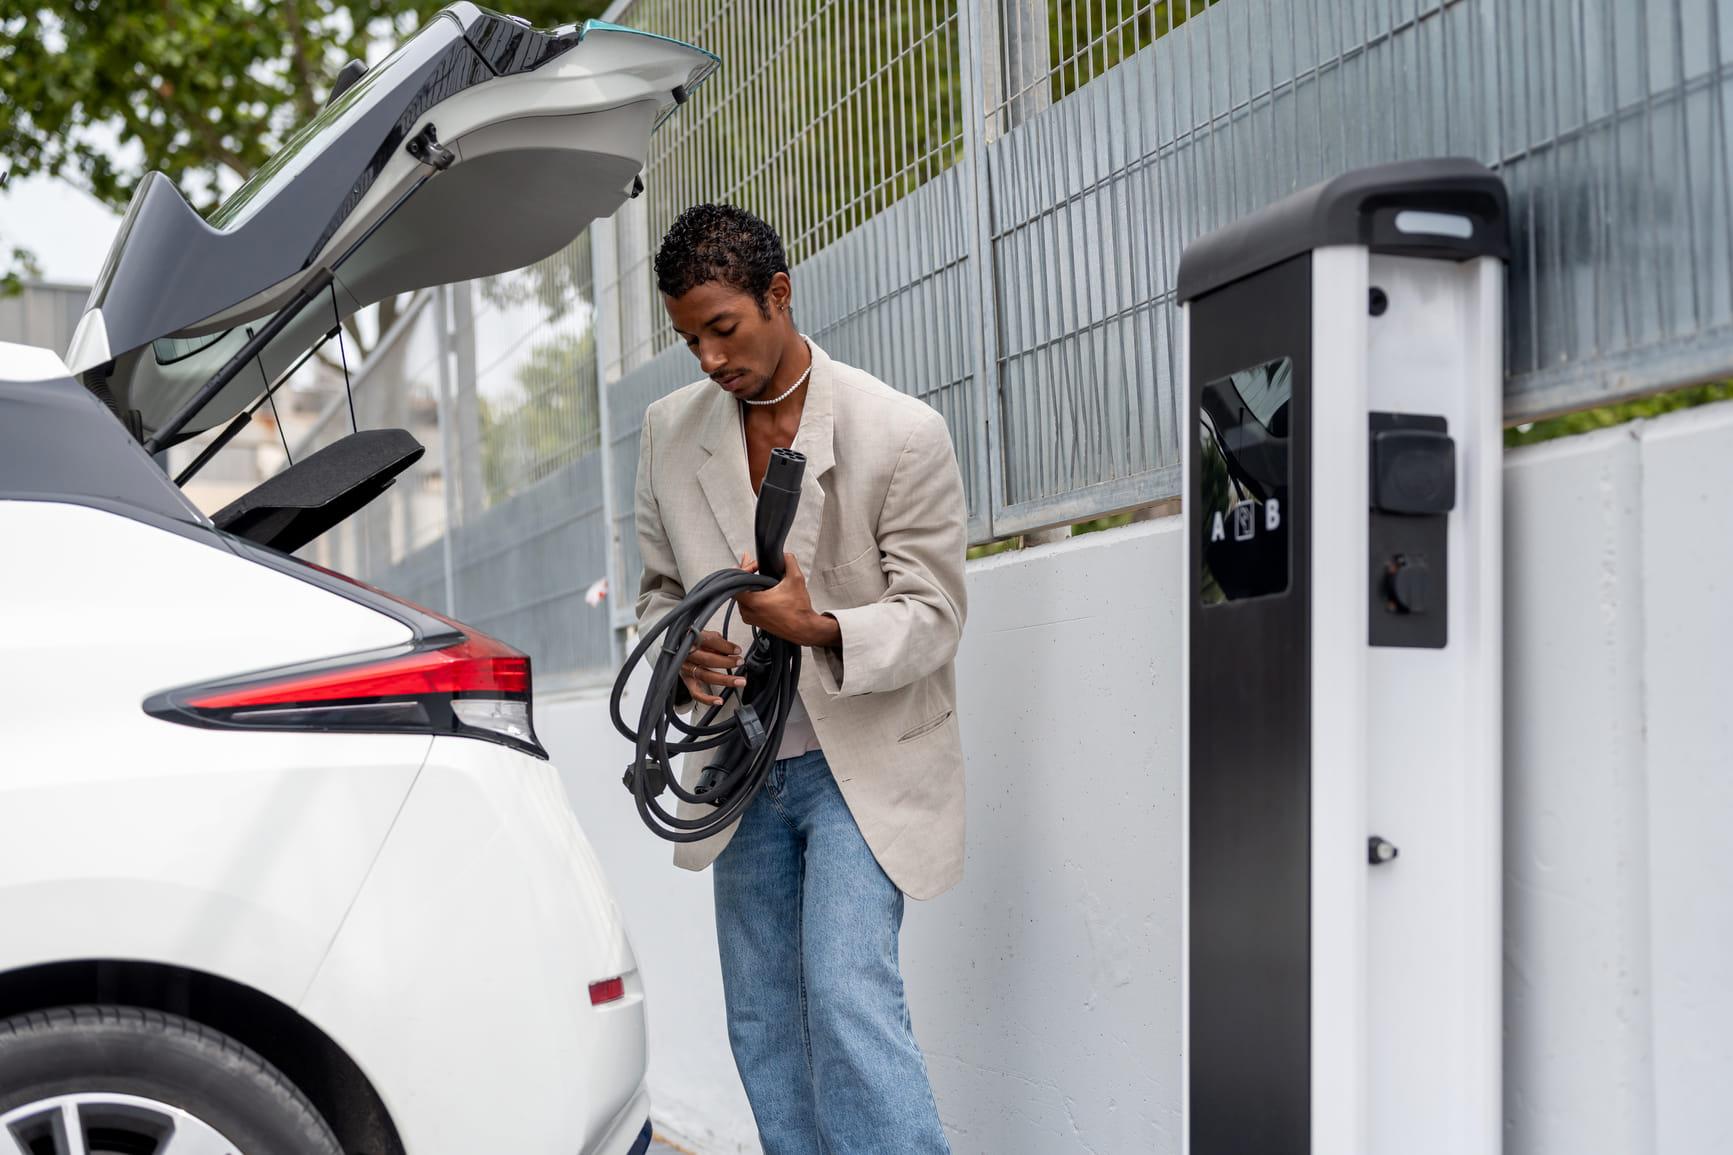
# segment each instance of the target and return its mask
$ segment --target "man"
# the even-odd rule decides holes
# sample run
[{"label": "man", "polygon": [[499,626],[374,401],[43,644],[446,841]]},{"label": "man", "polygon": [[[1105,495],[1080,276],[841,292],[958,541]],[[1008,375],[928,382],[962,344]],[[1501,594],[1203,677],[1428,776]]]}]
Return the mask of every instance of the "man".
[{"label": "man", "polygon": [[[644,567],[637,606],[641,628],[658,621],[704,575],[736,564],[750,567],[756,493],[774,447],[793,447],[808,459],[798,513],[788,538],[784,577],[775,588],[738,597],[733,639],[706,630],[681,673],[687,692],[704,704],[745,683],[737,671],[750,625],[805,647],[798,698],[765,788],[732,829],[676,851],[676,864],[696,871],[714,862],[715,909],[731,1047],[768,1155],[924,1154],[949,1151],[905,1005],[897,951],[904,896],[932,898],[960,879],[963,855],[963,780],[952,663],[965,618],[966,511],[959,470],[944,419],[927,405],[831,358],[796,329],[784,247],[771,226],[738,207],[701,204],[680,215],[660,247],[654,266],[668,316],[707,376],[650,406],[643,425],[635,515]],[[695,757],[683,769],[688,788],[703,767]]]}]

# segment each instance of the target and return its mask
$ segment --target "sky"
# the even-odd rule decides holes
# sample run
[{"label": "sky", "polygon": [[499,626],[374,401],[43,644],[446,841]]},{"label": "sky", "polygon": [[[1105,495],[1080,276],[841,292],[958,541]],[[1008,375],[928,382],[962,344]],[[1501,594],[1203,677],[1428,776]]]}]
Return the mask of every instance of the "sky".
[{"label": "sky", "polygon": [[12,179],[0,194],[0,240],[8,253],[14,244],[32,249],[42,267],[43,279],[51,282],[87,286],[94,281],[120,222],[120,216],[82,191],[56,178]]},{"label": "sky", "polygon": [[[0,261],[16,244],[33,250],[41,269],[40,281],[82,287],[92,286],[117,232],[122,217],[85,192],[58,178],[40,176],[12,179],[0,193]],[[357,321],[367,341],[376,336],[375,314],[370,308],[360,314]]]}]

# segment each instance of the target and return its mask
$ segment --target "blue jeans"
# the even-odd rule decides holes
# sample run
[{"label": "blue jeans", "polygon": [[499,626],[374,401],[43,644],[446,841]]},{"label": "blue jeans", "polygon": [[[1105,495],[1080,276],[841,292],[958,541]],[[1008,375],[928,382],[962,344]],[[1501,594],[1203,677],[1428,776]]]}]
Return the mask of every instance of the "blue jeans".
[{"label": "blue jeans", "polygon": [[897,957],[904,897],[879,866],[852,819],[821,750],[774,763],[764,791],[752,802],[713,868],[716,916],[730,1043],[767,1155],[931,1155],[948,1152],[921,1052],[913,1036]]}]

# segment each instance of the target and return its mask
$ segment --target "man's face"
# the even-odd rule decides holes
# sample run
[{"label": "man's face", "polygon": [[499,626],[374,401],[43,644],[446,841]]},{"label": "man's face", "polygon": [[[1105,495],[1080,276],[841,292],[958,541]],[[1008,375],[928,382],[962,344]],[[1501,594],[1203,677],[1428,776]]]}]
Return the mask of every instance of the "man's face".
[{"label": "man's face", "polygon": [[675,331],[700,362],[702,371],[732,396],[750,401],[767,392],[783,355],[792,326],[787,313],[789,283],[785,274],[777,273],[762,309],[752,295],[718,280],[701,284],[677,298],[664,295],[663,300]]}]

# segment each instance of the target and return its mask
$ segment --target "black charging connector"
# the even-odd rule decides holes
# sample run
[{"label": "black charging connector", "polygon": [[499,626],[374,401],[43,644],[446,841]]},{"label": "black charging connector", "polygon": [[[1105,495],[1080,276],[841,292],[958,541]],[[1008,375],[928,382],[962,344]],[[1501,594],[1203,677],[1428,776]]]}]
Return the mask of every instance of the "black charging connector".
[{"label": "black charging connector", "polygon": [[755,545],[758,550],[757,560],[760,572],[779,581],[784,575],[783,546],[797,514],[805,466],[805,456],[791,449],[773,449],[759,490],[755,522]]},{"label": "black charging connector", "polygon": [[651,797],[657,797],[666,790],[667,775],[662,765],[653,761],[648,763],[636,762],[628,766],[623,777],[623,784],[629,790],[635,790],[641,780],[646,794]]},{"label": "black charging connector", "polygon": [[[739,819],[761,788],[773,764],[798,687],[802,653],[798,645],[756,630],[740,670],[746,681],[744,689],[723,688],[720,705],[711,705],[693,723],[680,716],[689,702],[679,672],[707,623],[725,610],[724,631],[737,594],[774,587],[784,574],[783,550],[798,510],[805,465],[804,454],[783,448],[773,449],[759,493],[755,524],[758,573],[733,568],[716,571],[698,582],[678,605],[642,635],[619,673],[611,695],[610,712],[616,729],[635,743],[635,756],[623,779],[645,824],[658,836],[673,842],[694,842],[717,833]],[[636,727],[627,725],[621,713],[621,703],[631,671],[654,649],[656,655]],[[690,792],[680,784],[671,762],[676,755],[717,751]],[[695,818],[679,818],[656,801],[666,788],[682,802],[707,804],[713,809]]]},{"label": "black charging connector", "polygon": [[754,707],[749,704],[742,704],[737,711],[736,718],[741,730],[741,734],[748,748],[755,752],[766,744],[766,731]]}]

